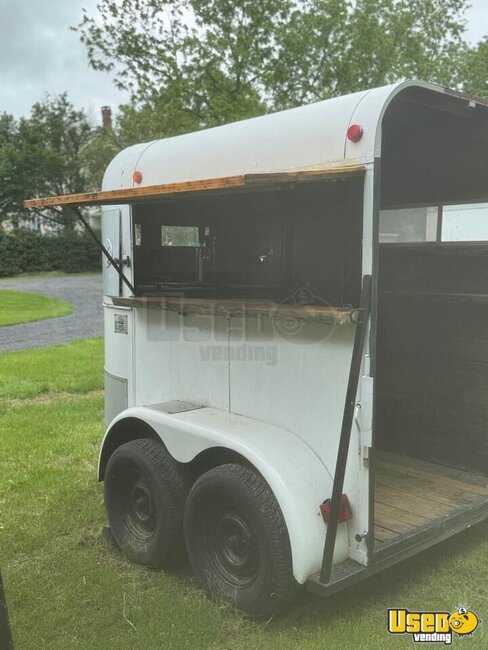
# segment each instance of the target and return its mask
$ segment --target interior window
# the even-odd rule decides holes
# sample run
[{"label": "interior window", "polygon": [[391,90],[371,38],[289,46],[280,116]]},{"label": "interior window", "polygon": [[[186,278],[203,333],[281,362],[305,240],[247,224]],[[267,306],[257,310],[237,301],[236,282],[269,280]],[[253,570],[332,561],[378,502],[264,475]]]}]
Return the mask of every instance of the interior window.
[{"label": "interior window", "polygon": [[424,242],[429,242],[436,241],[437,234],[438,206],[430,206],[428,207],[406,208],[382,210],[380,213],[380,243]]},{"label": "interior window", "polygon": [[476,203],[478,204],[448,205],[443,207],[442,226],[442,241],[450,242],[469,241],[488,241],[488,203]]},{"label": "interior window", "polygon": [[199,228],[195,226],[173,226],[163,225],[161,228],[161,246],[179,246],[196,247],[200,246]]}]

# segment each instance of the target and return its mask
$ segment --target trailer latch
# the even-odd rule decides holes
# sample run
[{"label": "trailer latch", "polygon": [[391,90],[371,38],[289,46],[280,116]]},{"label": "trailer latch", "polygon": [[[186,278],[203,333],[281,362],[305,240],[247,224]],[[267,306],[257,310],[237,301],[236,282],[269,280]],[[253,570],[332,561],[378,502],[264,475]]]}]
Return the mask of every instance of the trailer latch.
[{"label": "trailer latch", "polygon": [[121,259],[119,258],[114,258],[114,261],[120,266],[125,266],[128,268],[130,268],[130,258],[129,256],[125,256],[127,257]]}]

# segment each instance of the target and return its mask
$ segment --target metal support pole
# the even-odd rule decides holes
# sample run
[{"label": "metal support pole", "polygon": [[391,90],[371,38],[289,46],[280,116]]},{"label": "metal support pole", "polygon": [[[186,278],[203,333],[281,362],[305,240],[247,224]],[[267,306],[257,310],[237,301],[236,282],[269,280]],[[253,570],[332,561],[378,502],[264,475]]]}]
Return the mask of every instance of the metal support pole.
[{"label": "metal support pole", "polygon": [[371,299],[372,279],[370,275],[364,275],[359,310],[359,318],[356,329],[352,356],[341,430],[330,508],[330,514],[326,534],[320,578],[320,582],[326,584],[330,581],[333,555],[337,533],[340,510],[340,504],[343,488],[353,419],[365,340],[368,322],[371,310]]},{"label": "metal support pole", "polygon": [[122,264],[117,262],[112,256],[97,236],[78,208],[71,208],[95,242],[98,247],[118,273],[120,278],[126,285],[134,296],[136,292],[133,286],[124,274]]},{"label": "metal support pole", "polygon": [[[82,214],[78,207],[70,207],[90,235],[100,250],[117,272],[119,276],[129,289],[135,296],[135,289],[128,279],[124,276],[122,265],[117,261],[113,257],[102,243]],[[36,213],[43,218],[63,226],[63,222],[51,218],[40,213]],[[48,206],[47,208],[58,214],[62,212],[54,207]]]}]

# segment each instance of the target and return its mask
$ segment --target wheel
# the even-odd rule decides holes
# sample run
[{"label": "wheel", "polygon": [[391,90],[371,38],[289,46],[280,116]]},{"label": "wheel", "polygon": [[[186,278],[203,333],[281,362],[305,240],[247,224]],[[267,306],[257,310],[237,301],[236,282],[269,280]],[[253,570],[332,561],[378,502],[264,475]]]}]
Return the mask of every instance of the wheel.
[{"label": "wheel", "polygon": [[185,555],[183,531],[183,513],[190,485],[176,463],[171,457],[161,443],[150,439],[138,439],[124,444],[117,448],[108,461],[104,483],[104,498],[109,523],[114,537],[121,549],[130,560],[154,568],[170,568],[179,563]]},{"label": "wheel", "polygon": [[198,582],[214,600],[229,604],[255,618],[269,618],[283,610],[288,604],[295,590],[295,583],[292,571],[292,558],[288,532],[279,506],[272,492],[262,477],[250,468],[237,464],[227,464],[215,468],[202,475],[195,483],[188,497],[184,519],[185,539],[190,560]]}]

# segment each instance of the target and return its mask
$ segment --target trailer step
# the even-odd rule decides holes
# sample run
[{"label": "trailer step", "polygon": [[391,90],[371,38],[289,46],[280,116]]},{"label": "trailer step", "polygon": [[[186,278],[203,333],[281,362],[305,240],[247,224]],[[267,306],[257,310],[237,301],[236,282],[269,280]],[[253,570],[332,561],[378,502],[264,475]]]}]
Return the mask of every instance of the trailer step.
[{"label": "trailer step", "polygon": [[368,575],[368,567],[350,559],[344,561],[333,566],[331,573],[331,580],[326,584],[320,583],[320,573],[315,574],[308,579],[307,586],[307,590],[322,596],[328,596],[350,585],[363,579]]}]

